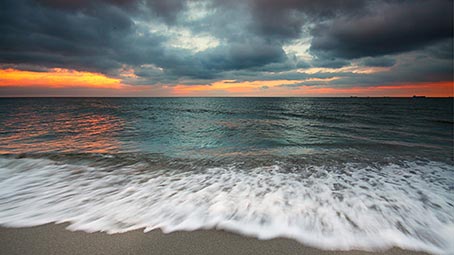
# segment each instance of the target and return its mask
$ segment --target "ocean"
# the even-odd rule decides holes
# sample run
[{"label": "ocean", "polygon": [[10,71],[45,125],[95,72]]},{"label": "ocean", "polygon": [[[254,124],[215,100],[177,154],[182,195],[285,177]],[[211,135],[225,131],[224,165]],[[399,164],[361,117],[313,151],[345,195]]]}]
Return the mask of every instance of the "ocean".
[{"label": "ocean", "polygon": [[383,250],[394,246],[438,254],[454,254],[454,207],[453,98],[416,98],[2,98],[0,102],[0,225],[12,227],[32,226],[55,222],[68,222],[70,230],[99,231],[115,233],[144,228],[146,232],[158,228],[167,233],[180,230],[220,229],[264,239],[286,237],[314,247],[333,250]]}]

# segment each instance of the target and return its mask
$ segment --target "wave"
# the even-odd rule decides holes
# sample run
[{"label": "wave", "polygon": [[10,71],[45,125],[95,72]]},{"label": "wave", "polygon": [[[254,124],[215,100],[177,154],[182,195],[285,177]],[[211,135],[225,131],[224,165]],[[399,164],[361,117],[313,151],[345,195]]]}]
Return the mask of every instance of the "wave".
[{"label": "wave", "polygon": [[454,253],[454,202],[453,193],[454,173],[452,165],[431,161],[407,161],[398,163],[376,164],[341,163],[336,166],[323,166],[309,165],[293,170],[284,162],[249,168],[239,164],[200,168],[189,171],[179,169],[177,164],[151,164],[142,160],[127,164],[118,164],[114,167],[85,160],[69,161],[45,158],[20,158],[2,157],[0,161],[0,225],[15,227],[33,226],[54,222],[69,222],[69,230],[100,231],[115,233],[144,228],[145,231],[160,229],[165,232],[214,228],[227,230],[263,239],[282,237],[292,238],[305,244],[324,249],[347,250],[351,249],[372,250],[381,250],[396,246],[406,249],[419,250],[437,254]]}]

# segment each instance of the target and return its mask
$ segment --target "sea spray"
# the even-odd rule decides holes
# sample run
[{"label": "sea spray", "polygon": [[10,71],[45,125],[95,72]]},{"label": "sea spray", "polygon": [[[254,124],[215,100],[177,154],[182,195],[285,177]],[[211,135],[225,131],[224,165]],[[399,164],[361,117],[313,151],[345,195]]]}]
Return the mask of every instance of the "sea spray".
[{"label": "sea spray", "polygon": [[278,237],[292,238],[308,245],[325,249],[342,249],[382,250],[394,246],[440,254],[448,254],[452,251],[452,233],[454,222],[454,200],[452,196],[454,177],[452,166],[438,162],[404,162],[373,167],[364,167],[354,163],[341,164],[337,166],[304,166],[290,172],[283,161],[273,165],[244,169],[231,165],[195,171],[182,171],[178,169],[158,169],[156,165],[139,162],[109,169],[106,163],[73,163],[37,158],[11,158],[0,158],[0,225],[17,227],[32,226],[53,222],[70,222],[68,229],[114,233],[143,228],[147,231],[159,228],[165,232],[214,228],[227,230],[263,239]]}]

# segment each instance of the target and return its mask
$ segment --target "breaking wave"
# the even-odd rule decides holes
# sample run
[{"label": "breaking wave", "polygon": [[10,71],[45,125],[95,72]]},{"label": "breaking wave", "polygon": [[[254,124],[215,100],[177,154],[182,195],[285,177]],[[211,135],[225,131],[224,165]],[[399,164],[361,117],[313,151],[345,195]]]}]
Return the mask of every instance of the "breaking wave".
[{"label": "breaking wave", "polygon": [[20,158],[2,157],[0,161],[0,225],[18,227],[41,225],[52,222],[69,222],[70,230],[101,231],[116,233],[143,228],[147,231],[159,229],[167,233],[180,230],[213,229],[223,229],[263,239],[282,237],[292,238],[308,245],[324,249],[341,249],[383,250],[394,246],[438,254],[454,253],[454,174],[452,165],[431,161],[408,161],[375,165],[351,163],[343,163],[336,166],[323,166],[309,165],[297,167],[281,162],[259,167],[246,167],[236,164],[203,168],[190,171],[155,165],[140,161],[111,168],[104,164],[95,164],[88,161],[69,162],[46,158]]}]

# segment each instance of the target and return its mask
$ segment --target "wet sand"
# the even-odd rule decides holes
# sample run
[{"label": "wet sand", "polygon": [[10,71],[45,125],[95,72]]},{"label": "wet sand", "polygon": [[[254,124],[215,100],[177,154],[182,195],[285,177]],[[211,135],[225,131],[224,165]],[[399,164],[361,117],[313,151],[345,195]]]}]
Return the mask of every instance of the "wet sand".
[{"label": "wet sand", "polygon": [[258,254],[262,255],[279,254],[355,255],[364,254],[415,255],[424,253],[404,250],[396,248],[380,252],[348,251],[326,251],[305,246],[293,240],[281,238],[269,240],[260,240],[223,231],[211,230],[203,230],[188,232],[177,232],[165,234],[158,230],[145,233],[141,230],[132,231],[124,233],[111,235],[104,233],[88,233],[80,231],[70,231],[65,229],[66,224],[48,224],[42,226],[22,228],[10,228],[0,227],[0,254],[17,255],[51,255],[96,254],[136,254],[140,255],[151,254],[227,254]]}]

